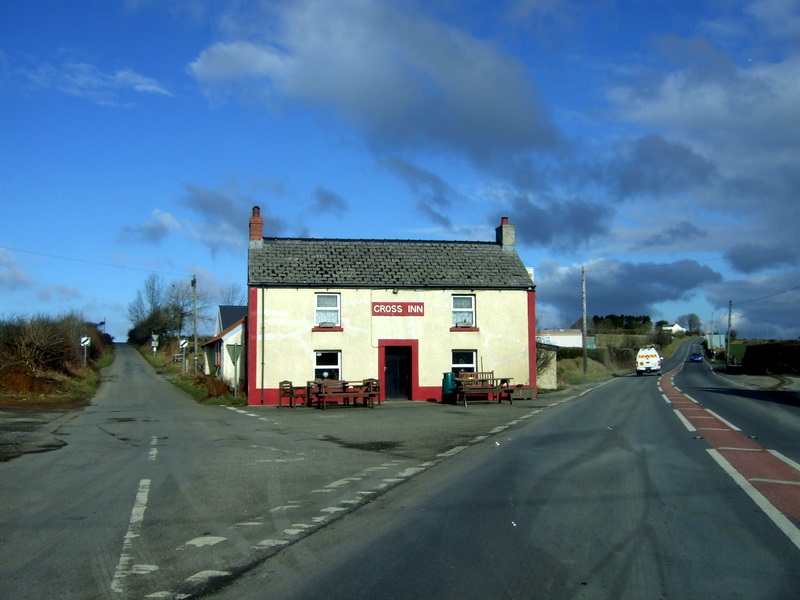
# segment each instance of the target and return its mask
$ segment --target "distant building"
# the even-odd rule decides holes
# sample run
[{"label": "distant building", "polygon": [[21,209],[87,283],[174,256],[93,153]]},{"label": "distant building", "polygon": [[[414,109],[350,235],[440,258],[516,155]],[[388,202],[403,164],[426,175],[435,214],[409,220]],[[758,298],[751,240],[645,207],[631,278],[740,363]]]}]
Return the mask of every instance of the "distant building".
[{"label": "distant building", "polygon": [[241,384],[245,379],[244,332],[247,313],[247,306],[220,305],[218,309],[215,328],[215,335],[202,346],[205,365],[205,374],[214,375],[224,380],[232,387],[235,381]]},{"label": "distant building", "polygon": [[[560,347],[574,347],[583,348],[582,331],[579,329],[552,329],[550,330],[538,330],[536,336],[537,342]],[[595,345],[595,340],[594,336],[587,336],[587,345]]]},{"label": "distant building", "polygon": [[679,325],[680,324],[675,323],[675,324],[668,326],[662,326],[662,331],[666,331],[671,333],[674,335],[681,334],[685,334],[686,329]]}]

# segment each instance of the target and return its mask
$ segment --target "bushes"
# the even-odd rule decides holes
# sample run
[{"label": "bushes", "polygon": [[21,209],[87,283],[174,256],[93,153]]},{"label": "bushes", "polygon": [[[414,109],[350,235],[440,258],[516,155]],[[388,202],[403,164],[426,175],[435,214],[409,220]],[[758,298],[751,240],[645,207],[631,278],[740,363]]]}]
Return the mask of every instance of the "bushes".
[{"label": "bushes", "polygon": [[89,336],[92,344],[86,348],[87,358],[94,361],[102,357],[111,341],[109,336],[100,333],[95,325],[87,322],[80,315],[72,313],[58,318],[40,315],[29,318],[18,317],[0,321],[0,376],[5,377],[12,373],[22,374],[36,379],[48,374],[69,375],[83,367],[84,348],[80,344],[81,336]]}]

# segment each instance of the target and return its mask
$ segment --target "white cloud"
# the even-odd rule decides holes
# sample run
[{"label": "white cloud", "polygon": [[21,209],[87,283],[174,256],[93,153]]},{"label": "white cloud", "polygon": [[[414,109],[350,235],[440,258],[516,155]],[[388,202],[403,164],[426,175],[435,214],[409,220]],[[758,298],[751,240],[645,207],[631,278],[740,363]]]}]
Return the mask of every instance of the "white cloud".
[{"label": "white cloud", "polygon": [[201,84],[215,91],[238,83],[251,94],[255,85],[262,94],[334,108],[345,119],[360,126],[371,139],[414,146],[431,144],[453,148],[474,158],[512,149],[549,149],[560,141],[523,62],[502,53],[494,45],[437,22],[421,14],[405,12],[388,3],[371,0],[345,0],[335,3],[319,0],[304,0],[283,5],[278,13],[279,33],[253,41],[239,39],[206,48],[188,68]]},{"label": "white cloud", "polygon": [[33,278],[27,273],[19,268],[16,264],[14,254],[2,248],[0,248],[0,288],[10,291],[28,287],[35,283]]},{"label": "white cloud", "polygon": [[68,62],[57,67],[49,63],[42,64],[37,68],[26,72],[28,79],[37,87],[53,89],[66,94],[83,98],[100,105],[109,106],[123,106],[131,104],[123,98],[130,92],[173,96],[169,91],[155,80],[140,74],[130,69],[121,69],[112,74],[104,73],[94,66],[83,62]]}]

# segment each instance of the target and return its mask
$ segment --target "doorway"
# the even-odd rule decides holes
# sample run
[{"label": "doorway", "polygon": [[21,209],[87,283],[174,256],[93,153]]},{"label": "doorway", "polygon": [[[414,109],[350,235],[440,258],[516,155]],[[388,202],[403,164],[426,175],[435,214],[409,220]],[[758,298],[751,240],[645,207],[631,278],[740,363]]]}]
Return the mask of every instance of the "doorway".
[{"label": "doorway", "polygon": [[385,398],[388,400],[400,399],[407,400],[411,399],[411,368],[412,348],[408,346],[386,346],[384,350]]}]

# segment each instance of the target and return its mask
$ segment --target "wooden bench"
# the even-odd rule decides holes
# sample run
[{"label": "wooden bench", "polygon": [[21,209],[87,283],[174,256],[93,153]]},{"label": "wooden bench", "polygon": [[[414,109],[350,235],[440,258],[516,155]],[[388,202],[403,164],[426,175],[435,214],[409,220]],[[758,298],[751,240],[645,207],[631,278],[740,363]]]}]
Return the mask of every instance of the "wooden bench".
[{"label": "wooden bench", "polygon": [[363,400],[363,405],[374,408],[375,400],[380,404],[380,387],[378,379],[365,379],[356,381],[334,380],[321,380],[309,381],[307,387],[307,400],[309,407],[316,400],[318,408],[326,409],[328,403],[341,401],[343,405],[350,405],[351,400],[354,406],[359,398]]},{"label": "wooden bench", "polygon": [[294,386],[291,381],[285,381],[280,381],[279,388],[279,407],[283,406],[283,400],[287,399],[290,407],[294,408],[299,398],[301,402],[305,402],[307,397],[307,388],[299,388]]},{"label": "wooden bench", "polygon": [[459,371],[455,379],[456,385],[456,403],[461,402],[466,406],[468,396],[482,396],[489,401],[493,401],[493,397],[496,397],[498,403],[501,403],[504,397],[512,404],[512,389],[510,385],[511,378],[505,377],[495,377],[494,371],[482,372],[477,372]]}]

